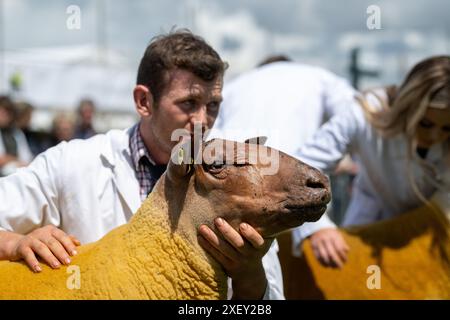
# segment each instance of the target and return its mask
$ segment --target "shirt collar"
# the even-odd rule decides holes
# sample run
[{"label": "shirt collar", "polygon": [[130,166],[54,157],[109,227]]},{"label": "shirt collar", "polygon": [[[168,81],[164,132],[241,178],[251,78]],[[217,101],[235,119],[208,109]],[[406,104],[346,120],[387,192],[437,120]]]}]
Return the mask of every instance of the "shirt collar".
[{"label": "shirt collar", "polygon": [[136,170],[140,169],[139,168],[140,162],[142,158],[146,158],[152,165],[156,165],[154,161],[151,157],[145,145],[141,135],[140,132],[139,128],[140,122],[133,127],[130,139],[130,149],[131,155],[135,169]]}]

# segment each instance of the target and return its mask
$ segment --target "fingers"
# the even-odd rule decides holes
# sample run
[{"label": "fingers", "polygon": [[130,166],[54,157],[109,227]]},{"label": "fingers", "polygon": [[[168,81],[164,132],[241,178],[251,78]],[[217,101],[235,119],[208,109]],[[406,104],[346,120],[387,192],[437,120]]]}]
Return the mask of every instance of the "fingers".
[{"label": "fingers", "polygon": [[248,241],[252,244],[253,247],[258,248],[262,247],[265,241],[263,237],[250,225],[246,223],[241,223],[240,226],[240,230],[242,234],[246,239]]},{"label": "fingers", "polygon": [[325,266],[330,266],[330,259],[328,255],[327,251],[323,243],[318,243],[317,245],[313,247],[313,251],[314,250],[316,254],[315,254],[319,261]]},{"label": "fingers", "polygon": [[59,240],[54,237],[49,237],[45,242],[45,243],[50,250],[57,259],[63,264],[70,264],[71,261],[68,253],[64,247]]},{"label": "fingers", "polygon": [[250,249],[245,240],[247,240],[254,248],[258,249],[262,247],[264,243],[264,239],[253,227],[246,223],[241,223],[239,227],[240,233],[237,231],[222,218],[216,218],[215,223],[216,227],[227,241],[230,244],[238,251],[242,253],[247,253]]},{"label": "fingers", "polygon": [[230,264],[230,259],[228,258],[224,255],[218,250],[207,240],[201,235],[198,236],[198,241],[201,246],[215,259],[223,266],[228,266],[226,265]]},{"label": "fingers", "polygon": [[201,225],[203,226],[200,226],[199,231],[201,235],[209,244],[219,251],[225,256],[229,259],[233,260],[235,261],[239,259],[238,254],[238,252],[229,244],[224,240],[218,237],[210,228],[205,225]]},{"label": "fingers", "polygon": [[337,230],[333,229],[325,229],[317,232],[311,236],[311,243],[313,250],[314,254],[317,258],[324,266],[329,267],[335,267],[342,268],[347,260],[347,255],[349,248],[341,234]]},{"label": "fingers", "polygon": [[324,246],[328,254],[329,259],[330,263],[331,266],[334,267],[342,268],[342,267],[344,264],[339,255],[337,249],[336,251],[335,244],[331,241],[325,241],[324,244]]},{"label": "fingers", "polygon": [[72,235],[68,235],[64,232],[54,226],[49,225],[42,228],[36,229],[21,240],[15,251],[17,259],[23,258],[26,262],[34,271],[39,272],[40,270],[39,262],[36,258],[37,255],[44,260],[47,264],[53,268],[59,268],[63,264],[69,265],[71,261],[70,256],[77,254],[76,250],[76,246],[80,244],[79,240]]},{"label": "fingers", "polygon": [[[47,245],[40,241],[41,240],[34,239],[36,240],[32,241],[29,247],[35,253],[39,255],[47,264],[53,268],[59,268],[60,264],[58,260],[50,250],[47,246]],[[24,250],[27,251],[27,249]]]},{"label": "fingers", "polygon": [[198,240],[200,245],[214,258],[221,264],[228,276],[232,278],[235,283],[239,283],[240,281],[247,282],[249,277],[257,275],[263,268],[261,259],[270,247],[271,241],[265,241],[256,230],[246,223],[242,223],[237,231],[222,218],[215,219],[215,225],[220,233],[216,233],[205,225],[200,226]]},{"label": "fingers", "polygon": [[81,242],[73,235],[69,235],[69,236],[73,242],[76,246],[80,246],[81,244]]},{"label": "fingers", "polygon": [[222,234],[227,241],[235,248],[240,251],[244,248],[245,244],[245,242],[241,235],[224,220],[222,218],[218,218],[215,220],[215,224],[218,229]]},{"label": "fingers", "polygon": [[347,244],[343,238],[338,239],[340,240],[334,242],[333,244],[335,248],[337,253],[339,256],[341,260],[344,264],[347,260],[347,256],[349,251],[349,248]]},{"label": "fingers", "polygon": [[250,225],[246,223],[240,223],[239,229],[240,233],[230,226],[226,221],[221,218],[217,218],[215,221],[215,225],[222,234],[227,241],[236,249],[241,252],[245,250],[246,240],[251,243],[252,246],[257,249],[263,246],[264,242],[264,238]]},{"label": "fingers", "polygon": [[199,231],[202,236],[206,240],[216,249],[229,259],[235,261],[242,259],[242,254],[247,256],[260,255],[257,251],[261,251],[265,242],[264,238],[252,227],[246,223],[241,223],[239,231],[243,234],[241,234],[232,227],[222,218],[216,218],[215,223],[216,227],[223,236],[224,239],[220,238],[218,235],[205,225],[200,226]]},{"label": "fingers", "polygon": [[[70,235],[70,236],[66,234],[66,233],[59,229],[56,229],[52,234],[55,239],[59,241],[59,243],[61,243],[65,250],[65,255],[68,255],[66,254],[72,255],[72,256],[76,254],[76,246],[81,244],[80,243],[74,236]],[[69,259],[68,260],[67,264],[71,262],[69,257],[65,257],[65,259]]]},{"label": "fingers", "polygon": [[33,251],[28,247],[24,249],[22,253],[23,258],[28,266],[35,272],[41,272],[42,270],[38,261]]}]

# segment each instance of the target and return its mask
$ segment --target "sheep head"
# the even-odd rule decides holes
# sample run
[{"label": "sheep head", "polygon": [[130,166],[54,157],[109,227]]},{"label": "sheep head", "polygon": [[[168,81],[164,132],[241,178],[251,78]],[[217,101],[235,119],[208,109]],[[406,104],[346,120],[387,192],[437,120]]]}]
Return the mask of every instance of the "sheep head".
[{"label": "sheep head", "polygon": [[[173,154],[166,173],[165,186],[166,199],[173,198],[178,200],[169,202],[169,212],[173,228],[177,226],[182,212],[186,213],[195,228],[204,223],[213,228],[213,219],[220,216],[237,229],[241,222],[246,222],[253,226],[264,237],[271,238],[284,231],[307,222],[317,221],[325,211],[331,196],[328,178],[314,168],[288,155],[258,143],[262,139],[255,139],[241,143],[218,139],[200,144],[200,148],[190,156],[188,151],[194,151],[193,139],[180,143]],[[182,156],[180,160],[180,150],[183,150]]]}]

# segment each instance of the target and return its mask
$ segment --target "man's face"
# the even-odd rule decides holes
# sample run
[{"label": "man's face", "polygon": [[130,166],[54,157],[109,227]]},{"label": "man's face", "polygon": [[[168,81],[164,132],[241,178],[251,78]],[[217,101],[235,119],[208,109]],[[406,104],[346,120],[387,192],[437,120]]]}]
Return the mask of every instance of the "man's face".
[{"label": "man's face", "polygon": [[177,69],[169,72],[166,86],[159,100],[154,104],[153,113],[150,120],[152,124],[151,127],[153,138],[157,140],[157,144],[166,152],[170,153],[172,149],[178,141],[171,141],[171,136],[174,130],[179,129],[184,129],[191,133],[194,133],[194,125],[199,122],[205,130],[212,127],[218,114],[219,109],[222,98],[221,94],[223,82],[222,76],[208,83],[190,72],[185,70]]},{"label": "man's face", "polygon": [[84,124],[91,124],[93,119],[94,112],[94,108],[91,104],[87,103],[84,103],[80,108],[80,115],[81,119]]},{"label": "man's face", "polygon": [[11,126],[14,120],[14,116],[10,110],[2,106],[0,106],[0,128],[6,128]]}]

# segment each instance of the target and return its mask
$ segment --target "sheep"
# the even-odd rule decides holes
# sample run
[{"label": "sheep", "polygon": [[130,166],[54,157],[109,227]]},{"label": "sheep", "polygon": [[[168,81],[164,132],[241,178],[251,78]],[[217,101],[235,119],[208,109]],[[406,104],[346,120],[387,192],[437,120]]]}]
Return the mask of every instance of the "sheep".
[{"label": "sheep", "polygon": [[[229,152],[229,141],[216,139],[201,144],[204,148],[216,145],[206,162],[196,163],[171,161],[166,171],[158,181],[152,192],[129,222],[113,230],[98,241],[78,248],[79,254],[73,258],[71,265],[54,270],[44,265],[41,273],[34,273],[23,263],[6,261],[0,262],[0,298],[5,299],[227,299],[227,277],[220,265],[201,248],[197,241],[197,229],[203,223],[214,229],[213,219],[221,216],[236,229],[242,221],[249,223],[265,238],[274,238],[278,233],[301,224],[306,221],[316,221],[323,213],[330,198],[329,181],[319,171],[283,153],[279,152],[279,169],[275,175],[262,174],[267,165],[260,162],[260,153],[270,154],[275,151],[259,144],[257,150],[251,148],[253,144],[232,142],[233,149]],[[252,163],[250,159],[258,160]]]},{"label": "sheep", "polygon": [[280,245],[280,259],[284,276],[286,298],[291,299],[450,299],[450,242],[448,236],[450,229],[450,202],[447,194],[439,192],[431,198],[431,206],[426,205],[391,219],[363,226],[341,229],[344,237],[350,248],[348,260],[342,269],[335,269],[323,267],[314,256],[309,239],[302,244],[303,255],[298,259],[290,255],[290,239],[287,233],[278,238]]}]

